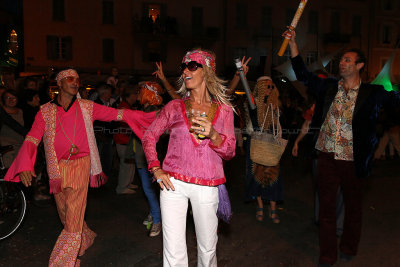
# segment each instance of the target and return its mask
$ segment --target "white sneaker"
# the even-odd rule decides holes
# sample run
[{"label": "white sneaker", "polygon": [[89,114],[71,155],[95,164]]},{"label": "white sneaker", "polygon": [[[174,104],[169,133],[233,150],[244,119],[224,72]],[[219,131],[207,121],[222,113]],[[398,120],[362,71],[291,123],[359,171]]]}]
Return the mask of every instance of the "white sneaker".
[{"label": "white sneaker", "polygon": [[153,224],[150,231],[149,235],[150,237],[154,237],[159,235],[161,231],[161,222],[159,223]]},{"label": "white sneaker", "polygon": [[149,214],[145,219],[143,222],[143,225],[147,226],[150,222],[151,225],[153,223],[153,219],[151,214]]}]

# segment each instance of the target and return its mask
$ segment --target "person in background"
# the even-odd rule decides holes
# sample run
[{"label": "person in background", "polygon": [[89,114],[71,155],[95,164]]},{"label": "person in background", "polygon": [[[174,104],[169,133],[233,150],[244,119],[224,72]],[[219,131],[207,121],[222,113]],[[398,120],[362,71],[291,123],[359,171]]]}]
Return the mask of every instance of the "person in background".
[{"label": "person in background", "polygon": [[[250,147],[251,139],[249,136],[246,151],[247,180],[249,184],[248,188],[249,192],[246,195],[257,202],[256,220],[260,222],[264,220],[264,202],[269,202],[269,217],[273,223],[277,224],[280,223],[280,219],[277,213],[277,202],[283,200],[283,183],[280,174],[280,166],[266,166],[253,162],[250,157]],[[279,122],[279,93],[278,89],[269,76],[263,76],[258,79],[254,90],[253,95],[257,109],[257,120],[260,130],[268,132],[274,129],[273,125],[274,123],[276,129]],[[253,130],[255,127],[253,124]]]},{"label": "person in background", "polygon": [[[137,192],[133,189],[137,189],[137,185],[132,184],[134,179],[135,169],[135,163],[132,161],[127,161],[126,154],[128,149],[131,149],[128,146],[130,140],[131,132],[128,124],[119,121],[117,126],[118,133],[113,135],[114,142],[116,143],[116,149],[118,154],[119,160],[119,164],[118,183],[116,189],[116,194],[133,194]],[[119,109],[133,109],[133,106],[137,100],[139,91],[138,87],[132,84],[128,84],[122,94],[122,101],[118,106]]]},{"label": "person in background", "polygon": [[246,127],[246,121],[244,107],[246,99],[244,95],[234,95],[234,104],[236,112],[234,115],[235,137],[237,141],[237,148],[239,148],[239,154],[243,156],[245,155],[244,145],[244,141],[247,137],[244,136],[244,132]]},{"label": "person in background", "polygon": [[389,145],[389,155],[386,157],[393,159],[395,150],[397,151],[398,155],[400,155],[400,120],[399,116],[400,112],[400,107],[395,107],[395,110],[383,110],[383,117],[384,119],[382,124],[383,128],[383,135],[380,139],[376,150],[374,154],[374,160],[385,159],[385,151],[387,146]]},{"label": "person in background", "polygon": [[108,77],[106,83],[110,85],[114,88],[117,88],[117,85],[119,81],[119,75],[118,77],[119,72],[117,67],[112,67],[111,72],[111,76]]},{"label": "person in background", "polygon": [[[153,178],[147,168],[148,165],[146,159],[140,139],[136,136],[134,136],[134,142],[133,146],[135,154],[135,160],[139,176],[141,180],[143,189],[149,204],[150,209],[150,213],[142,224],[152,223],[150,230],[149,236],[154,237],[159,235],[161,231],[161,215],[160,206],[158,200],[158,194],[154,190],[152,184]],[[157,83],[148,81],[139,83],[140,87],[139,99],[141,107],[140,110],[147,112],[157,111],[161,109],[163,100],[160,94],[162,91],[162,87]]]},{"label": "person in background", "polygon": [[[187,97],[183,99],[176,99],[169,102],[160,112],[143,137],[142,142],[149,168],[162,189],[160,196],[160,201],[162,220],[163,244],[163,266],[188,266],[188,262],[186,242],[186,219],[189,200],[191,203],[196,233],[198,252],[198,266],[217,266],[217,258],[216,253],[218,220],[217,212],[226,211],[224,218],[230,219],[230,206],[224,184],[226,180],[223,168],[223,160],[228,160],[234,157],[236,140],[234,135],[233,108],[229,101],[223,81],[217,77],[215,73],[216,68],[215,55],[211,52],[198,49],[186,53],[181,64],[181,77],[182,85],[179,93]],[[170,134],[168,151],[161,168],[157,155],[156,144],[160,137],[167,129]]]},{"label": "person in background", "polygon": [[38,90],[38,86],[37,81],[34,77],[27,77],[24,81],[24,88],[25,90],[30,89],[28,90],[33,90],[37,91]]},{"label": "person in background", "polygon": [[89,98],[89,94],[87,89],[86,88],[86,87],[81,85],[81,87],[80,85],[78,91],[82,99],[87,99]]},{"label": "person in background", "polygon": [[[18,107],[24,110],[27,102],[26,95],[27,90],[34,91],[36,91],[39,97],[38,83],[37,82],[36,78],[31,76],[27,76],[29,77],[25,77],[18,87],[18,99],[19,99],[18,103]],[[34,119],[34,115],[35,115],[34,113],[33,117]]]},{"label": "person in background", "polygon": [[37,91],[39,90],[38,85],[37,79],[33,77],[26,77],[23,82],[23,88],[22,92],[20,92],[22,95],[23,97],[26,91],[26,90],[30,90]]},{"label": "person in background", "polygon": [[[0,132],[1,142],[0,140],[1,146],[12,145],[14,149],[3,156],[3,161],[6,168],[10,167],[10,166],[17,155],[20,148],[24,140],[24,136],[19,134],[6,124],[1,126]],[[18,99],[17,92],[13,90],[7,90],[2,94],[1,99],[3,106],[4,111],[16,121],[19,125],[24,126],[23,111],[17,107]]]},{"label": "person in background", "polygon": [[119,80],[112,94],[112,107],[118,107],[118,105],[123,101],[122,96],[125,89],[128,84],[128,82],[124,80]]},{"label": "person in background", "polygon": [[25,97],[25,102],[22,106],[24,123],[24,127],[30,130],[34,121],[34,119],[36,115],[40,108],[40,101],[39,94],[38,90],[26,89],[24,93]]},{"label": "person in background", "polygon": [[15,75],[13,72],[5,72],[1,73],[1,84],[8,90],[17,90],[16,86]]},{"label": "person in background", "polygon": [[[108,176],[111,176],[113,157],[113,140],[112,133],[113,129],[112,128],[113,124],[110,122],[98,121],[94,121],[94,128],[96,139],[97,144],[104,173]],[[98,96],[96,100],[94,100],[95,103],[109,107],[111,107],[111,103],[110,103],[112,91],[112,87],[107,84],[101,83],[97,88]]]},{"label": "person in background", "polygon": [[[13,130],[18,134],[24,137],[28,132],[29,131],[25,128],[17,121],[11,116],[7,113],[3,107],[3,101],[0,101],[0,130],[3,125],[6,125]],[[3,95],[6,90],[4,86],[0,84],[0,98],[1,100]]]},{"label": "person in background", "polygon": [[[38,147],[37,155],[37,159],[35,163],[35,173],[37,174],[37,178],[33,182],[33,190],[27,190],[29,196],[33,195],[33,199],[37,201],[46,200],[50,199],[50,195],[48,193],[48,185],[47,187],[48,180],[43,178],[47,176],[42,175],[44,171],[45,165],[44,149],[42,143]],[[40,104],[39,91],[31,89],[24,89],[24,96],[25,102],[22,106],[24,122],[24,127],[30,130],[33,124],[35,118],[40,109]]]}]

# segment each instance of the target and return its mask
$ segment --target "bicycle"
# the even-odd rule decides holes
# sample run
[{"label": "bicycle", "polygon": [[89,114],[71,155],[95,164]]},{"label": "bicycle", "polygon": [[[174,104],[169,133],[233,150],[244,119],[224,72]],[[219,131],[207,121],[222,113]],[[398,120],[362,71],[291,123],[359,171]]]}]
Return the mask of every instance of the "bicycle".
[{"label": "bicycle", "polygon": [[27,205],[25,196],[22,190],[17,183],[4,181],[4,177],[7,170],[4,165],[3,160],[3,155],[8,152],[13,150],[13,146],[0,146],[0,241],[8,237],[14,233],[20,226],[25,216],[26,210]]}]

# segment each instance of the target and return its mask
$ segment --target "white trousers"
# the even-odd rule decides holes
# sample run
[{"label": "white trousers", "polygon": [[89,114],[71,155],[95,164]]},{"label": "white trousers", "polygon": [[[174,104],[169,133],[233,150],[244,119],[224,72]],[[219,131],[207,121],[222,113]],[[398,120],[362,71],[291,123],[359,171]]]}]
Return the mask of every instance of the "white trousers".
[{"label": "white trousers", "polygon": [[165,189],[161,191],[160,198],[160,203],[162,219],[163,241],[163,266],[168,267],[188,266],[188,261],[186,241],[186,218],[188,206],[188,200],[190,200],[192,208],[197,240],[198,254],[198,266],[206,267],[213,266],[217,266],[216,247],[218,239],[217,233],[218,219],[216,214],[218,206],[218,187],[203,186],[184,182],[171,178],[175,191]]}]

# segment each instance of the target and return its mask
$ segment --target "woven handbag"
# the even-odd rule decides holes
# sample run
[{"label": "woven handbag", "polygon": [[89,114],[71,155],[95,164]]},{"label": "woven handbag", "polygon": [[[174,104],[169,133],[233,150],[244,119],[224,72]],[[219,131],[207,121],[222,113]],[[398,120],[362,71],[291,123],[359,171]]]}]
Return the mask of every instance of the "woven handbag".
[{"label": "woven handbag", "polygon": [[261,129],[265,128],[264,127],[267,115],[271,105],[272,124],[273,128],[272,134],[264,131],[255,131],[251,134],[250,153],[250,157],[253,162],[266,166],[274,166],[278,165],[281,157],[284,151],[288,141],[282,138],[282,129],[279,120],[279,108],[278,113],[277,124],[275,128],[273,109],[271,104],[267,109],[264,119],[264,121]]}]

